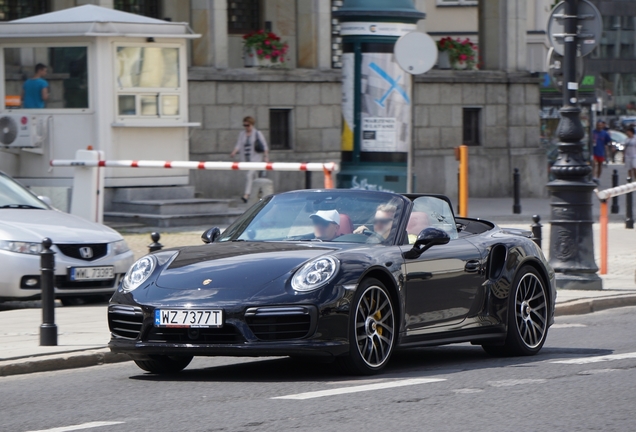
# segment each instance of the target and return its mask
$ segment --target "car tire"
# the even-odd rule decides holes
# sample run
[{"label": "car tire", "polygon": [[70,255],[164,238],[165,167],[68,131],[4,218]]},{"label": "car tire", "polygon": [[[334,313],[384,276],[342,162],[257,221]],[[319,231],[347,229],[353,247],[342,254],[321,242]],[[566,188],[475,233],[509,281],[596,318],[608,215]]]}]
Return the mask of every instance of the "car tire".
[{"label": "car tire", "polygon": [[507,335],[504,345],[482,345],[483,349],[490,355],[501,356],[528,356],[537,354],[542,348],[547,336],[550,313],[550,305],[548,300],[547,289],[541,276],[535,268],[530,266],[523,266],[517,273],[508,301]]},{"label": "car tire", "polygon": [[145,371],[156,374],[170,374],[180,372],[188,366],[192,360],[194,356],[178,356],[154,355],[147,360],[134,360],[138,367]]},{"label": "car tire", "polygon": [[370,375],[378,372],[386,366],[393,352],[396,340],[397,322],[393,300],[389,292],[382,282],[373,278],[368,278],[363,280],[357,290],[351,305],[349,321],[349,354],[338,358],[340,365],[349,373],[360,375]]}]

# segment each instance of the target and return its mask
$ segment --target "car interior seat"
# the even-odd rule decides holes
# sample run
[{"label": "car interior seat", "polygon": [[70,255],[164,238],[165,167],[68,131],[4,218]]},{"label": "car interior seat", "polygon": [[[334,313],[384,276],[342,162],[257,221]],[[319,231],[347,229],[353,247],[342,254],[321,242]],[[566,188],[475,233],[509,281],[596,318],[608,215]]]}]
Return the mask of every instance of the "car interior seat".
[{"label": "car interior seat", "polygon": [[336,235],[339,236],[347,234],[351,234],[353,231],[353,225],[348,215],[340,213],[340,226],[338,231]]}]

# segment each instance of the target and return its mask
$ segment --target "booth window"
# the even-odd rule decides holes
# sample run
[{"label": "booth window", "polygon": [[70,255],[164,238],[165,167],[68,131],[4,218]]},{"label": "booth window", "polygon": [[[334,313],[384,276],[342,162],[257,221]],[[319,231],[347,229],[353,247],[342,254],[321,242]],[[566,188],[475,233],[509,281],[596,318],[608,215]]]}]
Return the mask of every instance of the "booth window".
[{"label": "booth window", "polygon": [[[43,46],[39,47],[4,47],[5,69],[5,109],[33,108],[60,109],[84,109],[89,108],[87,47],[63,46]],[[35,76],[37,64],[46,65],[46,74],[40,77]],[[48,99],[44,100],[40,97],[42,87],[47,88]],[[37,78],[37,85],[34,85],[33,78]]]},{"label": "booth window", "polygon": [[155,117],[174,117],[180,114],[180,100],[182,90],[179,71],[179,48],[173,47],[129,46],[121,46],[116,49],[117,86],[117,112],[119,116],[144,118]]},{"label": "booth window", "polygon": [[0,0],[0,21],[10,21],[42,14],[51,11],[49,0]]},{"label": "booth window", "polygon": [[161,15],[160,0],[114,0],[114,9],[136,14],[148,17],[160,19]]},{"label": "booth window", "polygon": [[227,8],[228,14],[228,32],[231,34],[244,34],[260,29],[260,0],[228,0],[228,4]]}]

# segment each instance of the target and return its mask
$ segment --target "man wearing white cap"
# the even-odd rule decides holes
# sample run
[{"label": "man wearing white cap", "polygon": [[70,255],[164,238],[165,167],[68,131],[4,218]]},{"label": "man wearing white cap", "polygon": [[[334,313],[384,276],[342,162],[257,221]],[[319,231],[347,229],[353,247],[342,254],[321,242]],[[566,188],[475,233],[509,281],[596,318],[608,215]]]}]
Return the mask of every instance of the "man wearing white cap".
[{"label": "man wearing white cap", "polygon": [[339,229],[340,223],[340,214],[335,210],[321,210],[309,216],[313,222],[315,238],[324,241],[329,241],[335,238]]}]

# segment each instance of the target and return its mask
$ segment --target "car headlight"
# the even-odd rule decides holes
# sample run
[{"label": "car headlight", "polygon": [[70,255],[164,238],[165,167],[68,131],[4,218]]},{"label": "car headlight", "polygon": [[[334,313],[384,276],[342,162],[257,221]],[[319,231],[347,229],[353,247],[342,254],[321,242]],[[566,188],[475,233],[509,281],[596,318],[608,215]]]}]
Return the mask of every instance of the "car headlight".
[{"label": "car headlight", "polygon": [[323,286],[336,274],[339,266],[339,261],[332,257],[322,257],[304,265],[292,278],[292,286],[294,290],[304,292],[314,290]]},{"label": "car headlight", "polygon": [[122,290],[125,292],[130,292],[137,288],[147,280],[154,270],[156,263],[156,259],[151,255],[141,258],[133,264],[124,277],[122,285]]},{"label": "car headlight", "polygon": [[37,243],[16,241],[12,241],[0,240],[0,249],[9,251],[11,252],[27,254],[38,255],[42,252],[42,243]]},{"label": "car headlight", "polygon": [[123,254],[124,253],[129,251],[130,249],[127,244],[125,240],[120,240],[112,243],[112,249],[115,255]]}]

